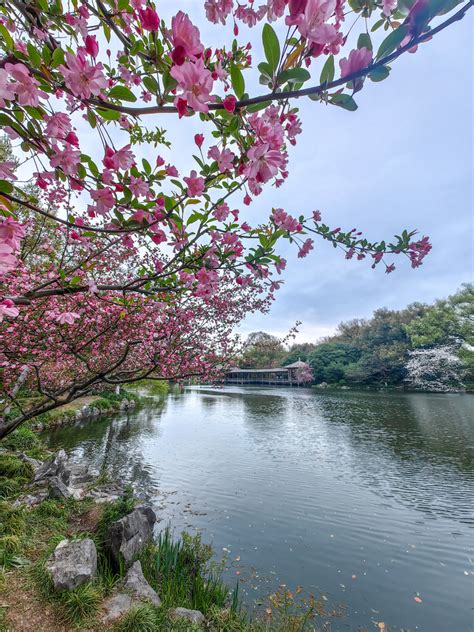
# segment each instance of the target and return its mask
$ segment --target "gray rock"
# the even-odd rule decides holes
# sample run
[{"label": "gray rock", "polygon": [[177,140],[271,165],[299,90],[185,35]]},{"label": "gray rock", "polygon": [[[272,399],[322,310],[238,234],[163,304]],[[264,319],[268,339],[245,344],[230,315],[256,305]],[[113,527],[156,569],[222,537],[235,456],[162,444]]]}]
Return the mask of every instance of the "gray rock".
[{"label": "gray rock", "polygon": [[54,476],[49,479],[48,482],[49,496],[52,498],[64,498],[66,499],[74,497],[72,491],[62,482],[60,478]]},{"label": "gray rock", "polygon": [[148,506],[140,506],[135,509],[129,514],[123,518],[111,524],[108,533],[108,539],[111,555],[118,566],[122,558],[127,567],[131,565],[139,552],[148,541],[152,538],[153,532],[153,527],[156,521],[156,516],[153,510]]},{"label": "gray rock", "polygon": [[64,540],[60,542],[47,562],[47,568],[52,577],[54,588],[56,591],[67,590],[72,590],[85,583],[94,579],[97,573],[97,554],[95,544],[90,538],[72,541]]},{"label": "gray rock", "polygon": [[143,574],[140,561],[135,561],[125,576],[123,586],[127,591],[131,592],[133,596],[141,600],[145,600],[150,601],[154,606],[161,606],[161,601],[157,593],[147,582]]},{"label": "gray rock", "polygon": [[36,459],[30,457],[25,454],[21,453],[18,458],[23,461],[30,464],[33,468],[34,472],[36,472],[43,464],[43,462]]},{"label": "gray rock", "polygon": [[101,503],[113,501],[117,500],[123,493],[123,486],[119,484],[111,483],[109,484],[100,485],[91,490],[87,493],[87,497],[91,498],[97,503]]},{"label": "gray rock", "polygon": [[69,485],[75,487],[91,482],[95,477],[96,473],[91,470],[88,466],[79,464],[71,464],[69,467],[70,472],[70,476]]},{"label": "gray rock", "polygon": [[105,610],[105,614],[102,618],[103,623],[110,624],[123,616],[133,607],[133,601],[130,595],[122,592],[113,594],[104,602],[103,606]]},{"label": "gray rock", "polygon": [[180,619],[184,619],[189,621],[195,624],[201,624],[205,623],[205,617],[200,611],[183,608],[176,608],[170,611],[170,613],[173,618]]},{"label": "gray rock", "polygon": [[35,473],[34,482],[42,481],[54,477],[58,477],[65,485],[69,484],[70,471],[67,462],[67,453],[62,449],[50,459],[41,465]]},{"label": "gray rock", "polygon": [[18,507],[22,505],[29,507],[35,506],[47,498],[50,495],[46,489],[42,489],[33,494],[29,494],[21,496],[14,501],[13,504],[14,507]]},{"label": "gray rock", "polygon": [[129,407],[129,403],[128,399],[125,398],[121,400],[120,405],[120,410],[127,410]]}]

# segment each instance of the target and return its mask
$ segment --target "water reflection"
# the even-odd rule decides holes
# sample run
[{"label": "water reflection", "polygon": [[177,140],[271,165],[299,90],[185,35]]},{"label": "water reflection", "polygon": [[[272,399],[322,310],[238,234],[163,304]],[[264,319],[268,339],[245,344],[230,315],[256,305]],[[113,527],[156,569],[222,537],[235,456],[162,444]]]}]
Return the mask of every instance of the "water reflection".
[{"label": "water reflection", "polygon": [[[356,630],[372,621],[385,621],[404,629],[437,632],[468,630],[473,610],[453,608],[453,604],[469,604],[473,598],[474,566],[472,559],[474,478],[472,396],[340,392],[232,387],[223,389],[198,388],[170,395],[164,402],[121,417],[57,431],[49,436],[50,445],[63,446],[78,460],[85,461],[121,480],[130,480],[155,502],[163,503],[160,493],[176,491],[159,509],[164,522],[169,517],[177,528],[201,528],[218,549],[229,548],[258,569],[258,579],[243,585],[243,593],[249,602],[283,582],[323,591],[333,600],[347,602],[349,616],[340,629]],[[423,595],[422,609],[412,598],[419,590]],[[234,569],[229,569],[229,580],[235,581]]]}]

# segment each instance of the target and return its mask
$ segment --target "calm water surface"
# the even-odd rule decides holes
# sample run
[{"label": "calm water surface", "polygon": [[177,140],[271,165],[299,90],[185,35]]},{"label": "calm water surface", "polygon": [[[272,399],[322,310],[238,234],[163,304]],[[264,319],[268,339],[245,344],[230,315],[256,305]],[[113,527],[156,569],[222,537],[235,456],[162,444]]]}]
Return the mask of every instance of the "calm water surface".
[{"label": "calm water surface", "polygon": [[385,622],[389,629],[431,632],[472,632],[474,628],[474,442],[473,395],[388,394],[228,387],[221,389],[193,388],[129,415],[56,431],[48,436],[51,447],[64,446],[76,460],[107,470],[119,480],[129,480],[156,505],[164,526],[169,521],[178,530],[202,530],[205,541],[212,541],[218,553],[229,552],[227,578],[232,583],[240,579],[247,606],[251,607],[281,583],[326,596],[329,605],[343,602],[347,607],[345,616],[333,623],[332,630],[377,629],[377,622]]}]

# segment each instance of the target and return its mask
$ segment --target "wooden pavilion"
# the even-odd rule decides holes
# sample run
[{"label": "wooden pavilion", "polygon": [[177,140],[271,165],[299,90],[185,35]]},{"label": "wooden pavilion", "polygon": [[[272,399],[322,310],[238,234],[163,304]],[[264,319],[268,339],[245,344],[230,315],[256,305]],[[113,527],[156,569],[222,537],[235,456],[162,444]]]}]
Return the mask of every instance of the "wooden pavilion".
[{"label": "wooden pavilion", "polygon": [[252,369],[232,368],[225,372],[225,384],[252,385],[300,386],[301,382],[298,378],[298,370],[309,366],[304,362],[300,360],[287,366],[276,368]]}]

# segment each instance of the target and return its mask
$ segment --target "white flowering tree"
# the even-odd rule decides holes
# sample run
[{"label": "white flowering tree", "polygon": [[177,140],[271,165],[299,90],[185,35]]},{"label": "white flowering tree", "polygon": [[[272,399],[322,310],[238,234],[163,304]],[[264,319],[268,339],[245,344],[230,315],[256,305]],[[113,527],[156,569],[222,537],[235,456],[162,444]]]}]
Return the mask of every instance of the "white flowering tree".
[{"label": "white flowering tree", "polygon": [[446,345],[437,347],[418,349],[409,352],[409,359],[406,365],[407,373],[406,381],[413,387],[417,389],[424,390],[441,392],[458,391],[464,389],[464,385],[462,381],[466,372],[464,365],[458,356],[456,347],[452,345]]}]

